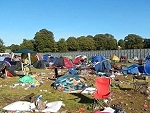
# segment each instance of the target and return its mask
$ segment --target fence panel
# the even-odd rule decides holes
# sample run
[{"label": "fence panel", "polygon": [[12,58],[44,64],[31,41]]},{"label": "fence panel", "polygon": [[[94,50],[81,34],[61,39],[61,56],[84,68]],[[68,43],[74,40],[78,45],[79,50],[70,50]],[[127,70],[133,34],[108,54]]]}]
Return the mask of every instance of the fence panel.
[{"label": "fence panel", "polygon": [[144,58],[148,55],[150,54],[150,49],[129,49],[127,50],[113,50],[97,51],[82,51],[84,52],[78,51],[69,52],[61,53],[41,53],[42,55],[47,54],[48,54],[60,57],[61,56],[72,56],[73,58],[78,55],[85,55],[89,58],[93,56],[99,55],[102,56],[106,56],[104,57],[109,58],[115,54],[116,55],[119,57],[122,55],[126,55],[128,59],[136,57],[140,58]]}]

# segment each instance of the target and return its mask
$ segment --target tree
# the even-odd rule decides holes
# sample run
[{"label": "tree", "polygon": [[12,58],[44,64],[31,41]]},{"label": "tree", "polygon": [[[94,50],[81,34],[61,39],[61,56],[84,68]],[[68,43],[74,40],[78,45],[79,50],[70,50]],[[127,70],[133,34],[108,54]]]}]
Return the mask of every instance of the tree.
[{"label": "tree", "polygon": [[65,39],[61,38],[57,43],[58,47],[58,51],[61,52],[67,52],[68,51],[67,46],[67,41],[66,43]]},{"label": "tree", "polygon": [[35,50],[34,45],[34,41],[32,40],[23,39],[23,41],[20,45],[20,49],[27,48],[33,50]]},{"label": "tree", "polygon": [[5,52],[5,48],[4,43],[2,39],[0,39],[0,52]]},{"label": "tree", "polygon": [[93,39],[94,39],[95,43],[96,50],[106,50],[107,46],[107,37],[105,35],[101,34],[96,34],[98,35],[95,35]]},{"label": "tree", "polygon": [[93,38],[89,37],[90,38],[83,36],[79,37],[77,39],[79,46],[79,50],[83,51],[86,50],[84,51],[91,50],[95,50],[95,44]]},{"label": "tree", "polygon": [[125,41],[122,39],[121,38],[118,42],[118,46],[122,49],[125,49]]},{"label": "tree", "polygon": [[117,49],[117,41],[114,37],[113,35],[106,33],[108,34],[104,34],[105,37],[106,35],[107,40],[107,44],[106,49],[109,50],[113,50]]},{"label": "tree", "polygon": [[70,37],[65,41],[67,42],[67,46],[69,51],[77,51],[79,49],[79,45],[76,38],[74,37]]},{"label": "tree", "polygon": [[144,39],[144,43],[143,41],[144,45],[144,48],[150,48],[150,39]]},{"label": "tree", "polygon": [[128,49],[142,49],[143,47],[143,38],[141,36],[133,34],[129,34],[129,35],[125,37],[124,42],[125,40],[125,48]]},{"label": "tree", "polygon": [[34,40],[36,45],[36,51],[41,52],[53,52],[57,49],[54,47],[56,47],[53,33],[52,32],[45,29],[43,29],[41,30],[35,34]]},{"label": "tree", "polygon": [[8,48],[10,48],[12,52],[16,51],[20,49],[20,46],[18,45],[13,44]]}]

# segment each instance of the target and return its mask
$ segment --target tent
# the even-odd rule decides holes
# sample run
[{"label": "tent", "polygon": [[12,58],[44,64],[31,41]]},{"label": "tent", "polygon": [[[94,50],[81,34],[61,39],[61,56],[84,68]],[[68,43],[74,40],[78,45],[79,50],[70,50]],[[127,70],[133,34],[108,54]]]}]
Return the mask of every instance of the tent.
[{"label": "tent", "polygon": [[94,67],[96,72],[106,72],[111,70],[111,62],[110,64],[109,60],[104,60],[100,62],[99,62],[94,66],[96,67]]},{"label": "tent", "polygon": [[73,61],[74,64],[77,65],[78,65],[86,61],[87,60],[87,56],[83,55],[79,55],[75,57]]},{"label": "tent", "polygon": [[134,64],[130,66],[128,66],[126,67],[121,70],[122,73],[125,74],[135,74],[139,73],[139,65],[135,64]]},{"label": "tent", "polygon": [[13,52],[16,53],[24,53],[28,54],[29,62],[31,65],[31,54],[33,53],[37,53],[37,52],[29,49],[23,48],[25,49],[20,49],[20,50]]},{"label": "tent", "polygon": [[92,57],[92,62],[91,60],[92,63],[101,62],[102,60],[106,60],[107,59],[103,56],[96,56]]},{"label": "tent", "polygon": [[145,66],[139,66],[138,68],[140,73],[143,73],[147,75],[150,75],[150,61],[148,61],[143,65]]},{"label": "tent", "polygon": [[119,62],[120,60],[120,58],[118,56],[114,55],[110,58],[113,62],[114,61]]},{"label": "tent", "polygon": [[60,57],[59,59],[58,57],[52,66],[57,67],[71,68],[75,67],[74,66],[71,60],[65,57]]}]

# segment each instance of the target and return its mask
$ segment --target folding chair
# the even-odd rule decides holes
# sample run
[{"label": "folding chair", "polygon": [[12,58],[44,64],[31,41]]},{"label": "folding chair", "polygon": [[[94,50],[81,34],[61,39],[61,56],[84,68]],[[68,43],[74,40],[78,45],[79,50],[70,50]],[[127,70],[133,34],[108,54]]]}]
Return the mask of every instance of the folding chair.
[{"label": "folding chair", "polygon": [[139,75],[137,76],[133,76],[133,88],[134,92],[138,92],[140,90],[144,89],[146,92],[146,90],[148,86],[148,82],[145,80],[147,79],[146,76],[143,76]]},{"label": "folding chair", "polygon": [[110,89],[111,79],[107,77],[97,77],[95,80],[96,90],[96,92],[95,90],[93,97],[94,95],[94,102],[92,107],[94,111],[95,110],[102,108],[109,107],[111,102],[111,93]]}]

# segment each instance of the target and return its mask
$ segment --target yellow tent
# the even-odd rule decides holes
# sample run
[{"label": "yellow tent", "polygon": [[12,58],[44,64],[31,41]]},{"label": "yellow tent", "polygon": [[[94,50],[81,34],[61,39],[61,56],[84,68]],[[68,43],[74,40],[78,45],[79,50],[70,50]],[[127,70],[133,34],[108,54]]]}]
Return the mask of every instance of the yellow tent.
[{"label": "yellow tent", "polygon": [[118,62],[120,61],[119,57],[115,55],[114,54],[111,58],[111,60]]}]

